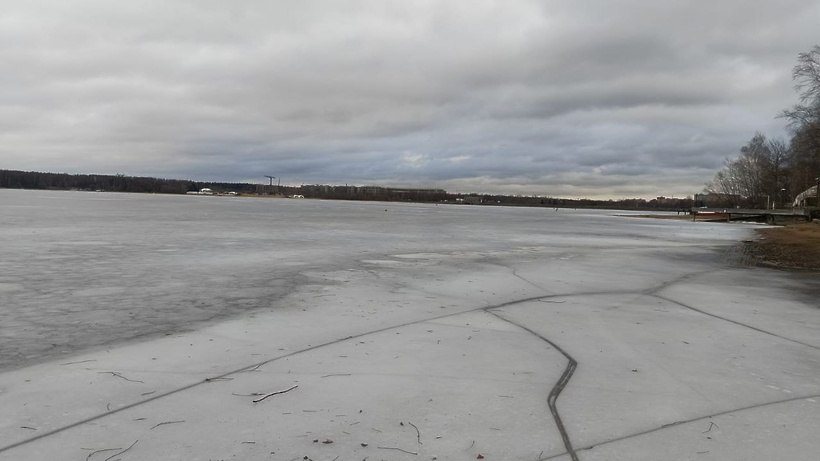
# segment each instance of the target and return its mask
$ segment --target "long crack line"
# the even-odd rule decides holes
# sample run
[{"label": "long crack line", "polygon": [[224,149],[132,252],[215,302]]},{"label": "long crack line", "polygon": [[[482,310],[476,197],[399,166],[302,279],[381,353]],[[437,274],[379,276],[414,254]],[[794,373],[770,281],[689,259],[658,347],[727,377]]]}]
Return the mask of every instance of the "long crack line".
[{"label": "long crack line", "polygon": [[788,338],[726,318],[709,313],[653,293],[683,279],[699,274],[692,273],[644,291],[616,290],[593,291],[581,293],[553,294],[529,297],[488,306],[478,307],[390,326],[345,337],[295,351],[220,374],[129,404],[37,435],[0,448],[1,453],[35,441],[103,418],[169,396],[243,372],[255,369],[282,359],[346,341],[406,326],[483,310],[523,329],[545,341],[554,347],[568,359],[569,364],[548,398],[548,403],[567,447],[573,461],[577,461],[577,456],[571,449],[571,443],[555,406],[558,396],[569,380],[577,367],[577,362],[556,344],[536,332],[502,317],[491,310],[533,301],[555,298],[615,294],[639,294],[656,297],[704,314],[749,328],[756,331],[819,350],[819,347]]},{"label": "long crack line", "polygon": [[500,308],[533,301],[562,297],[635,293],[631,291],[601,291],[579,293],[546,295],[529,297],[501,303],[494,305],[478,307],[404,323],[365,332],[331,341],[295,351],[236,369],[214,376],[162,393],[113,409],[37,435],[0,448],[1,453],[15,448],[62,432],[144,404],[195,388],[202,385],[243,372],[253,370],[276,361],[302,353],[329,346],[345,341],[402,327],[476,311]]},{"label": "long crack line", "polygon": [[[820,398],[820,394],[816,394],[785,399],[746,406],[723,411],[707,415],[700,416],[684,420],[680,420],[642,431],[588,445],[576,449],[576,451],[588,451],[600,446],[606,445],[626,440],[646,435],[663,430],[678,426],[708,419],[760,408],[803,400]],[[565,455],[565,453],[562,453],[541,458],[537,461],[545,461],[558,458]]]},{"label": "long crack line", "polygon": [[445,314],[389,326],[349,336],[298,350],[279,356],[239,368],[214,376],[159,394],[84,419],[37,435],[0,448],[1,453],[27,444],[103,418],[142,405],[206,384],[243,372],[257,369],[265,365],[293,356],[350,340],[399,328],[468,313],[509,306],[517,304],[555,297],[560,295],[549,295],[524,298],[489,306],[482,306]]},{"label": "long crack line", "polygon": [[488,313],[529,333],[535,336],[549,344],[563,355],[567,360],[567,365],[559,379],[552,388],[547,399],[547,403],[563,442],[567,453],[573,461],[578,461],[578,457],[572,445],[571,440],[560,416],[557,406],[557,399],[570,380],[578,365],[576,360],[558,345],[544,336],[525,326],[515,322],[494,311],[497,307],[483,309]]},{"label": "long crack line", "polygon": [[818,350],[820,350],[820,346],[815,345],[791,338],[738,321],[725,317],[705,311],[675,300],[661,295],[653,294],[651,296],[677,305],[693,311],[746,328],[787,341]]}]

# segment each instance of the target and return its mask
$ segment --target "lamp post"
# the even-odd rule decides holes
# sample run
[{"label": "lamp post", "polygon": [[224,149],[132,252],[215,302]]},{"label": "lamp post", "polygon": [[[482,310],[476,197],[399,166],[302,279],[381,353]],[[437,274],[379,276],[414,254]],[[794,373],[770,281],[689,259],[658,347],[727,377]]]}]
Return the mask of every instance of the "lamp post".
[{"label": "lamp post", "polygon": [[782,208],[786,208],[787,206],[785,200],[785,194],[786,190],[785,188],[781,188],[781,206]]},{"label": "lamp post", "polygon": [[273,182],[272,184],[273,179],[276,179],[276,177],[268,175],[265,175],[266,178],[269,178],[270,182],[269,183],[269,188],[268,193],[271,194],[272,194],[273,190]]}]

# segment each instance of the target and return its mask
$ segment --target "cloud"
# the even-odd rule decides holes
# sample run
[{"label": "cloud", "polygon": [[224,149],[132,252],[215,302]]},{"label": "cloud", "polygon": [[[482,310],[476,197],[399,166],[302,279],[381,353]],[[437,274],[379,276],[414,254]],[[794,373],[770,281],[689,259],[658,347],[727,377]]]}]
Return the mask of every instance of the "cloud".
[{"label": "cloud", "polygon": [[100,1],[26,1],[7,1],[0,22],[0,164],[10,168],[264,182],[264,174],[278,175],[285,182],[423,185],[498,192],[607,197],[691,194],[709,180],[716,169],[758,130],[773,135],[783,134],[783,122],[773,117],[794,101],[790,71],[797,53],[813,46],[820,5],[810,1],[760,2],[723,1],[716,2],[578,1],[279,1],[147,1],[128,4]]}]

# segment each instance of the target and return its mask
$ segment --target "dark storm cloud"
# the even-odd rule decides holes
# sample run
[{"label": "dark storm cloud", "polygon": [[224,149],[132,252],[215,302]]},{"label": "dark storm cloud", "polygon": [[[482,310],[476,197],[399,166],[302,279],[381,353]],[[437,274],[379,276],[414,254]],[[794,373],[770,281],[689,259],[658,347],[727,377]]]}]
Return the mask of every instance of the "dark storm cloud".
[{"label": "dark storm cloud", "polygon": [[820,6],[810,1],[615,2],[597,1],[425,1],[403,2],[367,1],[222,1],[70,2],[30,1],[6,4],[0,20],[0,167],[55,171],[142,174],[203,179],[264,181],[263,174],[273,174],[290,184],[327,182],[438,186],[456,190],[581,196],[678,195],[695,193],[721,163],[758,130],[775,136],[784,130],[775,113],[794,102],[789,73],[797,53],[814,45]]}]

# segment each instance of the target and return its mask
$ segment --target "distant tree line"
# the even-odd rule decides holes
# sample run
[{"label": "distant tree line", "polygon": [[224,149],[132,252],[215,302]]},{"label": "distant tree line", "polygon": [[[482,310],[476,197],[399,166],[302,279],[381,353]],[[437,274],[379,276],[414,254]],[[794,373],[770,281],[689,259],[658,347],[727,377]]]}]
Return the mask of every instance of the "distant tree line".
[{"label": "distant tree line", "polygon": [[32,172],[13,170],[0,170],[0,188],[33,189],[182,194],[207,188],[219,193],[231,191],[246,195],[301,196],[308,198],[397,202],[395,201],[463,204],[468,205],[525,206],[561,208],[590,208],[656,210],[681,210],[690,208],[693,203],[691,198],[674,198],[603,200],[558,198],[538,196],[449,193],[442,189],[400,188],[376,186],[322,185],[285,186],[242,183],[203,182],[197,181],[116,175],[96,175]]},{"label": "distant tree line", "polygon": [[252,192],[256,190],[256,185],[243,183],[220,183],[146,177],[119,175],[70,174],[34,172],[11,170],[0,170],[0,188],[29,189],[75,190],[96,191],[121,192],[153,193],[184,194],[189,191],[196,191],[206,187],[219,191]]},{"label": "distant tree line", "polygon": [[649,200],[638,198],[612,200],[578,199],[559,198],[538,196],[478,194],[448,194],[446,200],[450,202],[477,205],[522,206],[561,208],[582,208],[599,209],[676,211],[687,210],[693,206],[693,198],[675,198],[659,197]]},{"label": "distant tree line", "polygon": [[792,74],[799,97],[798,104],[781,112],[778,116],[787,119],[792,136],[788,140],[770,139],[758,132],[742,147],[735,158],[727,160],[724,166],[706,186],[706,191],[724,199],[723,205],[735,206],[763,207],[769,204],[784,206],[790,205],[794,196],[816,184],[820,173],[820,46],[814,46],[811,50],[798,55],[798,63],[794,66]]},{"label": "distant tree line", "polygon": [[397,201],[420,202],[440,202],[446,200],[447,192],[441,189],[395,188],[376,186],[356,186],[304,185],[297,188],[288,188],[282,192],[288,195],[302,195],[307,198],[316,198],[350,200]]}]

